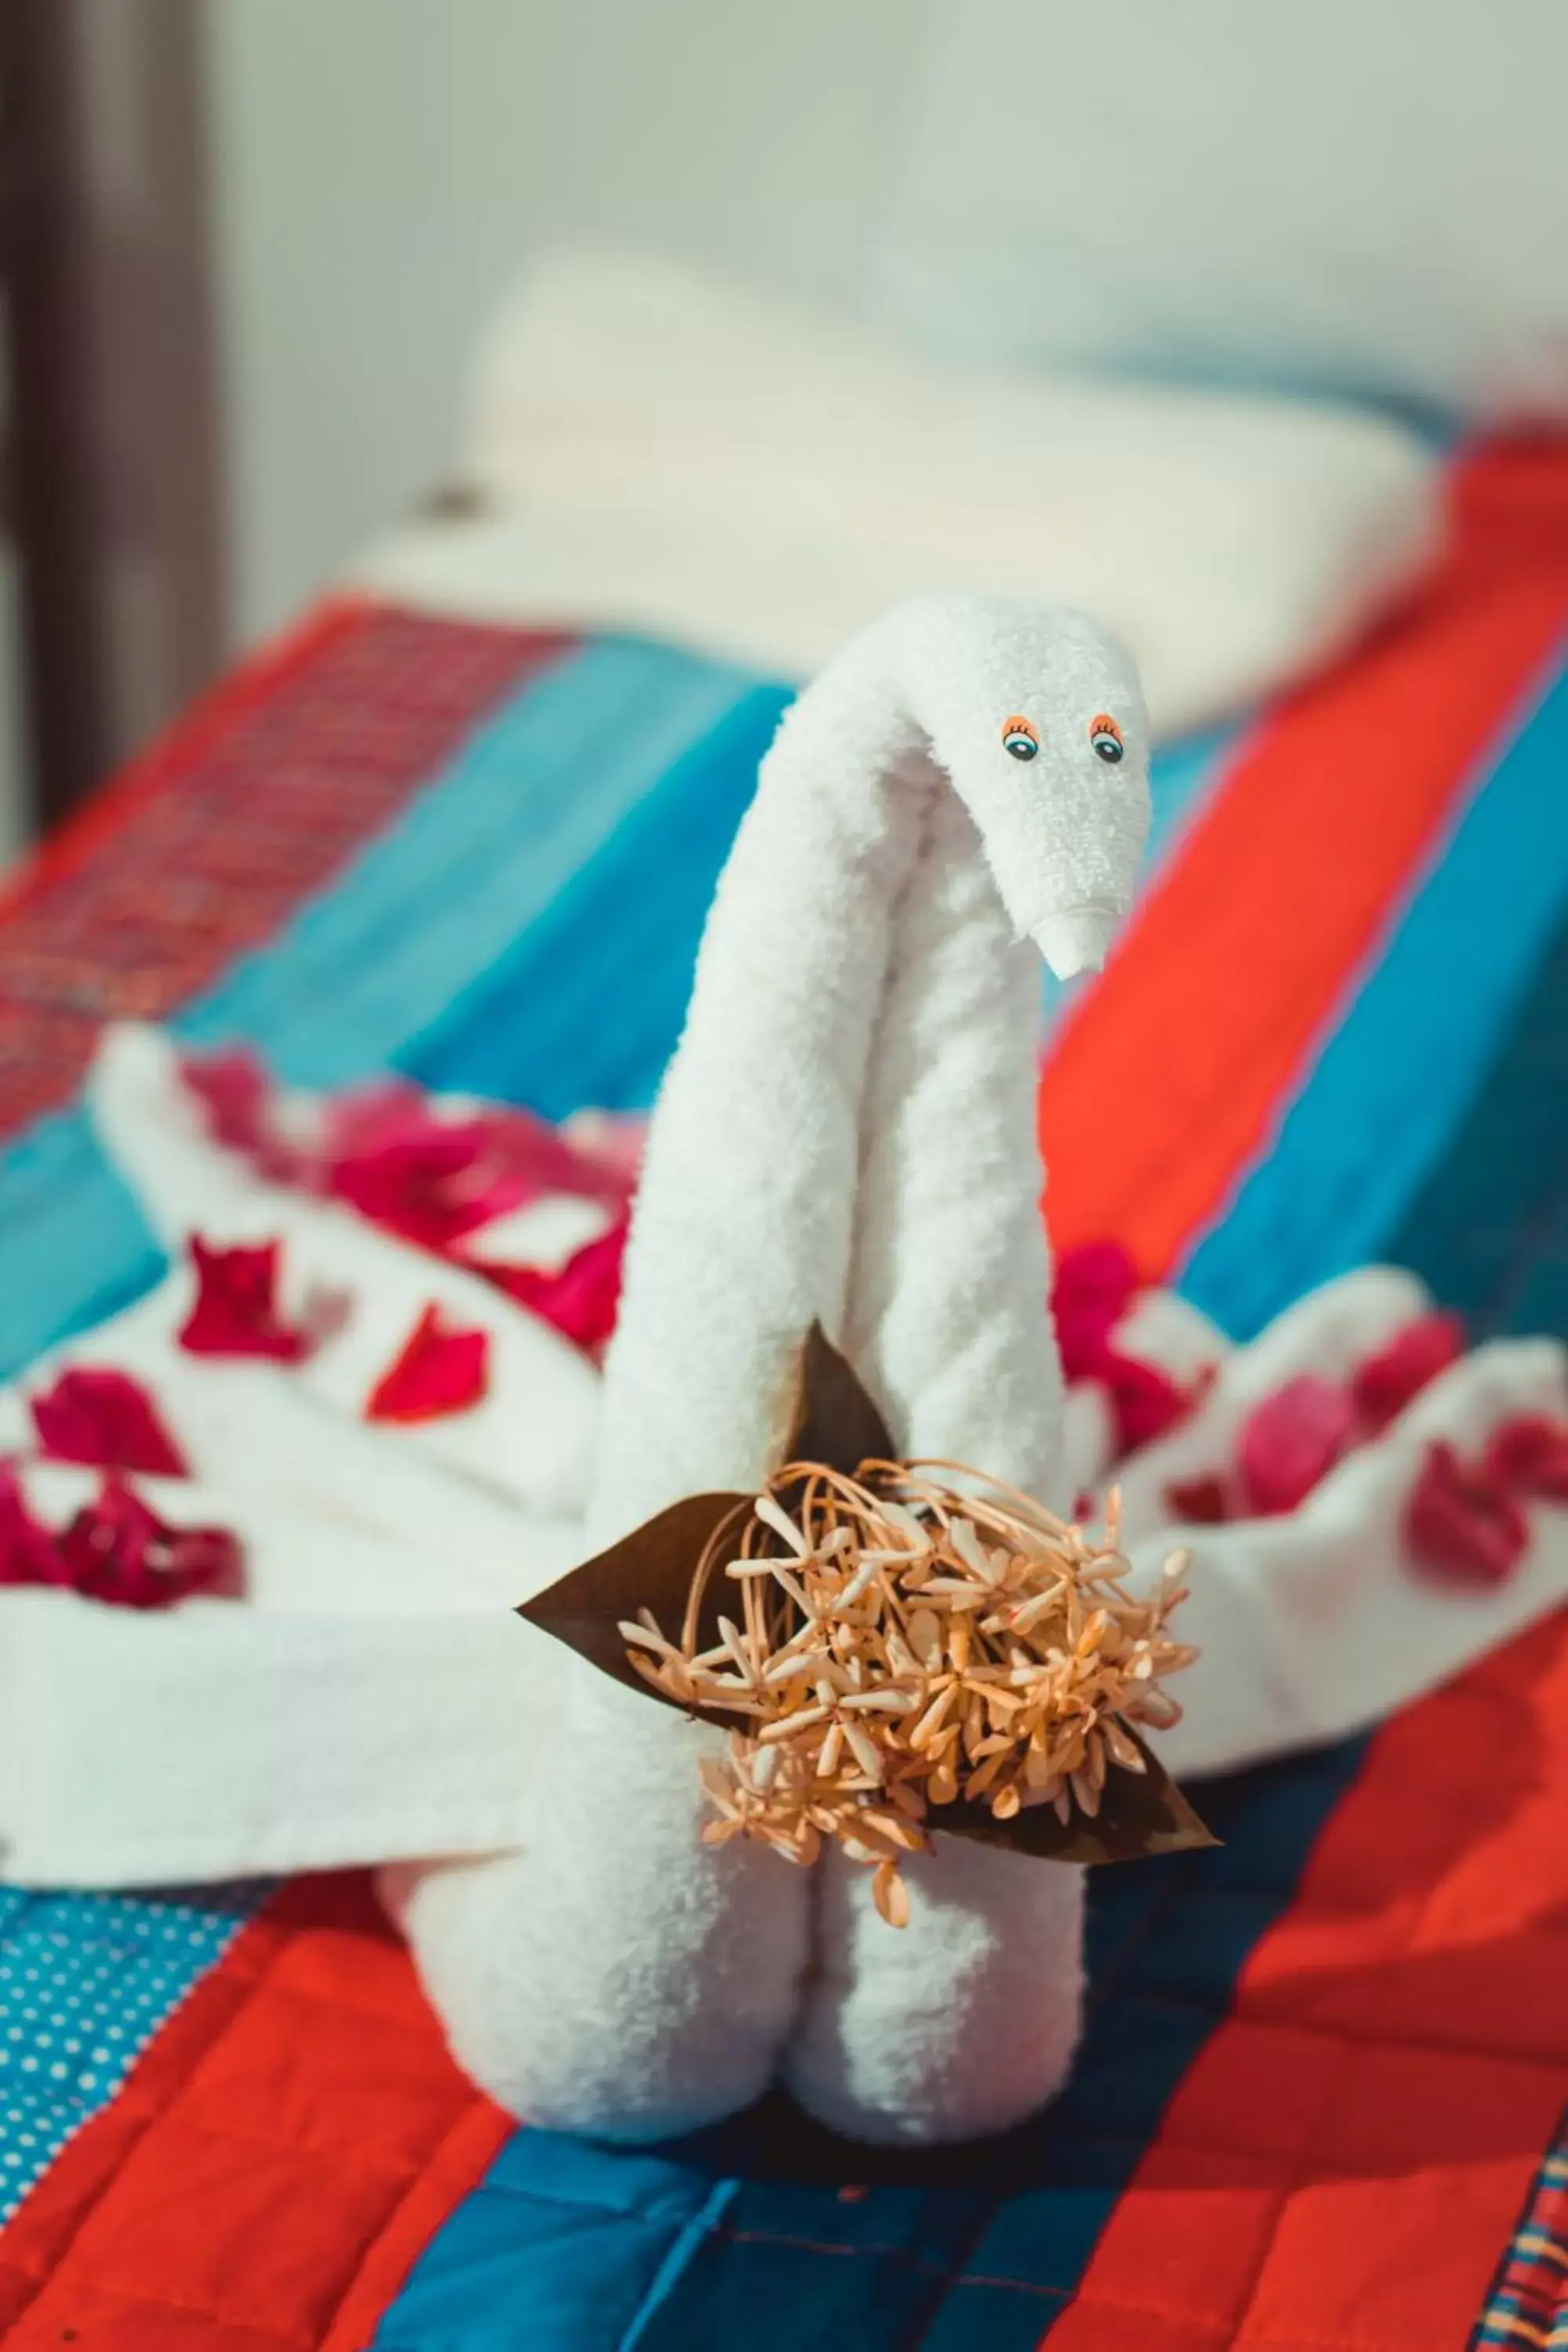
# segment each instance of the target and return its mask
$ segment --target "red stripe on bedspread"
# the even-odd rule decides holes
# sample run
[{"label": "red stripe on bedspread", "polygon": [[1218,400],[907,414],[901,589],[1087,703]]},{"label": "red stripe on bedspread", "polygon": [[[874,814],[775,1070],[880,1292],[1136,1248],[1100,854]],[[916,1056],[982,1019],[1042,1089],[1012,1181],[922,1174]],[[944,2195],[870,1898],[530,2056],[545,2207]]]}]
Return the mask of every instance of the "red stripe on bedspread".
[{"label": "red stripe on bedspread", "polygon": [[251,1924],[149,2047],[116,2101],[69,2146],[6,2230],[0,2269],[0,2331],[16,2352],[53,2352],[68,2342],[92,2352],[300,2352],[308,2346],[355,2352],[436,2225],[483,2172],[511,2125],[463,2079],[442,2046],[402,1949],[361,1877],[295,1881]]},{"label": "red stripe on bedspread", "polygon": [[357,602],[336,602],[231,675],[103,792],[0,895],[0,1135],[66,1097],[81,1076],[101,1022],[116,1016],[163,1019],[273,930],[437,770],[494,704],[569,642],[557,635],[434,620]]},{"label": "red stripe on bedspread", "polygon": [[[1467,462],[1456,477],[1454,551],[1428,589],[1397,623],[1275,713],[1249,742],[1135,920],[1106,978],[1069,1019],[1043,1076],[1039,1115],[1053,1237],[1058,1248],[1115,1233],[1151,1276],[1163,1273],[1213,1213],[1264,1137],[1343,990],[1387,921],[1485,750],[1526,698],[1568,620],[1568,448],[1560,441],[1493,446]],[[1283,921],[1280,909],[1306,906],[1310,921]]]},{"label": "red stripe on bedspread", "polygon": [[1568,1617],[1528,1634],[1377,1734],[1356,1784],[1322,1834],[1292,1910],[1254,1952],[1240,1978],[1234,2013],[1196,2060],[1092,2256],[1076,2301],[1048,2333],[1049,2352],[1102,2352],[1118,2340],[1110,2307],[1134,2301],[1150,2315],[1139,2329],[1140,2352],[1462,2352],[1568,2091]]}]

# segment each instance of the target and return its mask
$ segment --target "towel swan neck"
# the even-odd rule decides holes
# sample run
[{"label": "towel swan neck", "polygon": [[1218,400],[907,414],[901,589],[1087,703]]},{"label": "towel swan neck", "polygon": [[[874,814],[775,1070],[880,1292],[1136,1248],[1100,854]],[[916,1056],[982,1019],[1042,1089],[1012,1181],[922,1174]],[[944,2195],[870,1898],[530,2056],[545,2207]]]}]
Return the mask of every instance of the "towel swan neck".
[{"label": "towel swan neck", "polygon": [[[997,1475],[1033,1487],[1052,1482],[1059,1437],[1060,1377],[1044,1305],[1047,1273],[1033,1132],[1037,948],[1072,963],[1098,925],[1101,949],[1130,896],[1147,820],[1142,708],[1126,659],[1081,615],[958,596],[901,606],[844,650],[792,707],[770,751],[710,914],[686,1029],[659,1098],[647,1150],[605,1389],[591,1532],[606,1541],[681,1494],[760,1480],[784,1433],[795,1350],[814,1318],[849,1349],[908,1449],[972,1455]],[[1110,768],[1093,745],[1109,704],[1127,756]]]}]

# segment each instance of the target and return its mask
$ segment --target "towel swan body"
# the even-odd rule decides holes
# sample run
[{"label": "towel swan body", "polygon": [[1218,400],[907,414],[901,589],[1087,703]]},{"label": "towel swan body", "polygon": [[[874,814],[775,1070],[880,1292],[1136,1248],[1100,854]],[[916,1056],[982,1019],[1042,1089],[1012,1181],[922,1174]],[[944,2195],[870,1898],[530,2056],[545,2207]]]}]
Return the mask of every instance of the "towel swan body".
[{"label": "towel swan body", "polygon": [[[589,1542],[608,1543],[682,1495],[760,1483],[784,1433],[797,1348],[814,1317],[845,1343],[906,1452],[962,1458],[1048,1498],[1054,1494],[1062,1414],[1033,1137],[1037,948],[1066,975],[1100,958],[1131,898],[1148,814],[1143,705],[1128,659],[1081,616],[967,596],[902,606],[849,646],[793,707],[770,753],[709,918],[687,1029],[655,1112],[606,1380]],[[558,1766],[524,1852],[424,1874],[403,1894],[402,1915],[460,2057],[493,2094],[534,2119],[636,2138],[681,2131],[749,2103],[780,2071],[823,2119],[873,2138],[967,2137],[1029,2111],[1061,2081],[1077,2034],[1082,1875],[943,1840],[910,1872],[914,1916],[900,1935],[868,1915],[865,1874],[836,1860],[802,1874],[759,1847],[704,1848],[698,1756],[721,1738],[563,1657]]]}]

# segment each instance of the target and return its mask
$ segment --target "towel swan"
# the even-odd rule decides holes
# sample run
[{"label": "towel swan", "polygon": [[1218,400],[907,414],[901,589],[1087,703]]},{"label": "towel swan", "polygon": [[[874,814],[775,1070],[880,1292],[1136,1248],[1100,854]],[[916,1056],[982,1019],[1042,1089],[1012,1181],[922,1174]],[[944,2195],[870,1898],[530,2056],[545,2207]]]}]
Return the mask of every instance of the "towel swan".
[{"label": "towel swan", "polygon": [[[684,1495],[759,1483],[783,1436],[796,1349],[814,1317],[843,1341],[907,1453],[962,1459],[1059,1504],[1062,1377],[1044,1305],[1049,1285],[1033,1133],[1039,950],[1063,978],[1100,959],[1131,896],[1149,816],[1145,710],[1130,660],[1081,615],[969,596],[911,603],[851,643],[793,706],[768,756],[708,921],[687,1028],[655,1110],[606,1381],[588,1538],[597,1549]],[[402,1915],[460,2058],[501,2100],[535,2118],[638,2138],[684,2130],[750,2103],[781,2070],[799,2100],[832,2126],[874,2140],[971,2136],[1029,2112],[1061,2082],[1078,2034],[1082,1874],[943,1839],[909,1871],[913,1915],[900,1936],[870,1916],[865,1874],[835,1855],[804,1877],[760,1848],[703,1848],[697,1757],[717,1736],[657,1709],[568,1657],[556,1771],[524,1853],[417,1879]]]}]

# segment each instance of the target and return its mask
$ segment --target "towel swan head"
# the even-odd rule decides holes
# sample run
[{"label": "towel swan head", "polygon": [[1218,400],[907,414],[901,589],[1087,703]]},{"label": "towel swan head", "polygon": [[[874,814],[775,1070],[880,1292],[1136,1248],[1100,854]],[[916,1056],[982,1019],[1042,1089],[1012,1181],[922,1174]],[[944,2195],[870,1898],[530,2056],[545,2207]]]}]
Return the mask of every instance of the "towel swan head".
[{"label": "towel swan head", "polygon": [[919,600],[890,616],[905,705],[976,824],[990,869],[1016,936],[1032,938],[1058,979],[1100,967],[1131,902],[1150,820],[1147,714],[1132,660],[1097,624],[1077,612],[998,598],[962,595]]}]

